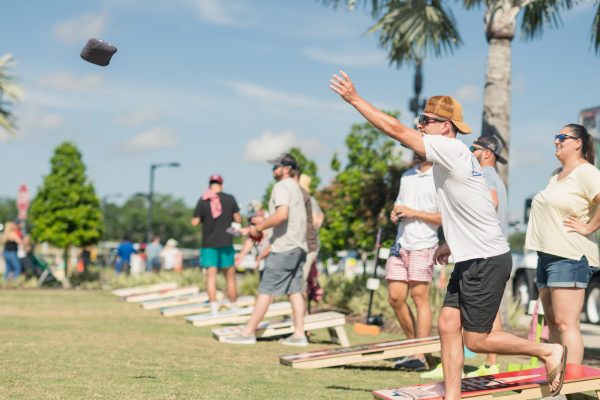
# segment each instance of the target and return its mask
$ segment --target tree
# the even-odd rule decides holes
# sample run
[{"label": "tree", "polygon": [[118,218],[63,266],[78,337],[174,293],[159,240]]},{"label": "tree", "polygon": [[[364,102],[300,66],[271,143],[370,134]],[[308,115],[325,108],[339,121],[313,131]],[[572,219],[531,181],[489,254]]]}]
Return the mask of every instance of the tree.
[{"label": "tree", "polygon": [[[174,238],[179,241],[181,247],[199,248],[200,244],[200,238],[199,229],[190,225],[193,209],[187,207],[182,199],[177,199],[169,195],[154,193],[152,231],[164,241],[170,238]],[[105,203],[104,208],[104,220],[107,228],[104,234],[104,239],[118,241],[126,235],[135,242],[141,242],[145,241],[148,199],[146,194],[139,193],[130,197],[121,207],[112,203]]]},{"label": "tree", "polygon": [[82,160],[82,155],[74,144],[69,142],[64,142],[56,148],[51,161],[51,169],[30,206],[31,235],[34,241],[41,242],[45,241],[64,250],[65,263],[68,273],[68,251],[71,246],[81,247],[97,243],[102,236],[103,229],[102,216],[99,199],[96,195],[94,187],[86,177],[86,168]]},{"label": "tree", "polygon": [[[338,172],[330,185],[326,186],[317,196],[325,214],[325,220],[320,232],[322,257],[333,256],[338,250],[355,249],[364,254],[374,249],[377,229],[383,227],[383,237],[390,243],[395,236],[396,226],[389,221],[388,216],[398,192],[400,177],[407,167],[401,162],[395,142],[380,134],[370,123],[353,125],[345,141],[348,152],[348,159],[342,171],[337,155],[333,155],[332,166],[338,166]],[[397,117],[398,113],[389,113]]]},{"label": "tree", "polygon": [[[308,159],[304,154],[299,148],[293,147],[287,153],[291,155],[295,158],[297,162],[299,167],[303,173],[311,177],[311,182],[310,186],[311,192],[315,192],[321,180],[318,174],[318,168],[316,164],[313,160]],[[271,182],[267,187],[264,194],[262,199],[263,207],[267,208],[274,182]]]},{"label": "tree", "polygon": [[8,221],[13,221],[17,219],[18,211],[16,205],[16,200],[13,198],[0,198],[0,224],[4,224]]},{"label": "tree", "polygon": [[[509,161],[511,82],[511,46],[516,30],[517,19],[521,15],[521,30],[526,40],[540,37],[545,27],[556,27],[561,25],[560,13],[584,2],[582,0],[462,0],[462,6],[468,11],[485,5],[484,30],[489,46],[485,78],[481,135],[498,137],[504,144],[505,158]],[[364,0],[363,5],[370,6],[373,17],[378,20],[369,32],[379,32],[381,46],[389,49],[388,60],[398,66],[406,63],[419,62],[428,56],[438,57],[455,51],[462,43],[457,26],[447,2],[436,0]],[[600,55],[600,1],[596,0],[596,11],[591,34],[592,48]],[[499,172],[506,184],[508,181],[508,164],[500,165]],[[337,7],[343,0],[322,0],[325,4]],[[350,10],[354,9],[359,0],[344,0]]]},{"label": "tree", "polygon": [[14,66],[14,60],[11,54],[5,54],[0,59],[0,128],[9,133],[10,134],[14,134],[16,129],[16,122],[11,110],[14,101],[18,101],[22,96],[22,89],[16,82],[16,78],[12,75],[10,71]]}]

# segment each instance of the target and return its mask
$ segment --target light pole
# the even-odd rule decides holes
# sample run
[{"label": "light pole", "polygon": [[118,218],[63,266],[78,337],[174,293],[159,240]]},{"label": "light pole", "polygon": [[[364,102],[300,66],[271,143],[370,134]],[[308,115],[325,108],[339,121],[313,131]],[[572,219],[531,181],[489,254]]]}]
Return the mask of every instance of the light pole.
[{"label": "light pole", "polygon": [[422,89],[423,80],[422,69],[422,61],[419,59],[415,61],[415,69],[414,86],[415,96],[409,100],[409,108],[414,114],[415,118],[418,118],[420,110],[424,109],[425,105],[425,98],[421,102],[420,96]]},{"label": "light pole", "polygon": [[161,163],[151,164],[150,169],[150,183],[148,199],[149,203],[148,210],[147,224],[146,241],[148,244],[152,239],[153,234],[152,229],[152,220],[153,202],[154,180],[154,173],[157,168],[164,167],[180,167],[180,163],[176,162],[172,162],[170,163]]}]

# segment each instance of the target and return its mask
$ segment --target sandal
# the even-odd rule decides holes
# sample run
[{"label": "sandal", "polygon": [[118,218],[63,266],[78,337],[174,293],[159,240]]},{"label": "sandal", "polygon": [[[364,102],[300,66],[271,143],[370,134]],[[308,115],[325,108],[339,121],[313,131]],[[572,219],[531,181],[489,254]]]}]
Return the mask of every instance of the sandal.
[{"label": "sandal", "polygon": [[550,396],[554,397],[559,394],[561,390],[564,383],[566,369],[567,351],[567,347],[563,344],[563,354],[561,360],[561,365],[555,367],[552,371],[548,373],[548,384],[550,388],[552,384],[556,378],[556,376],[560,374],[559,383],[555,390],[550,390]]}]

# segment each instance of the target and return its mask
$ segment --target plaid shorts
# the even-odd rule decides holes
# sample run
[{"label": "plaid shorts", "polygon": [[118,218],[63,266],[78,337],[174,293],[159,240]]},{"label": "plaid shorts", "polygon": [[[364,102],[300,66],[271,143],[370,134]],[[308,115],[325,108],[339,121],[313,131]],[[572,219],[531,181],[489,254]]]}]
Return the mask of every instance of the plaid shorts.
[{"label": "plaid shorts", "polygon": [[385,274],[386,281],[404,281],[431,282],[433,278],[433,271],[434,261],[433,256],[438,247],[436,246],[429,248],[417,250],[410,250],[400,249],[400,256],[394,256],[390,255],[386,263]]}]

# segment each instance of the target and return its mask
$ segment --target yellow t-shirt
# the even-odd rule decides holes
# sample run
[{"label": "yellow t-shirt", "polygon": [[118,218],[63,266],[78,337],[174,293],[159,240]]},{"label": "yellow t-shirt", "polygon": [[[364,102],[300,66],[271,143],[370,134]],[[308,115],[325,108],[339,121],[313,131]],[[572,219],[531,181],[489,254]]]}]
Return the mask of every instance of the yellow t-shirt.
[{"label": "yellow t-shirt", "polygon": [[576,232],[567,232],[567,228],[562,224],[565,217],[572,216],[586,224],[594,216],[597,206],[592,203],[594,198],[600,193],[600,171],[588,162],[577,167],[566,177],[559,181],[557,179],[559,169],[552,175],[546,188],[537,194],[533,199],[530,214],[525,243],[526,248],[570,259],[579,260],[585,255],[590,266],[600,266],[599,250],[595,232],[586,237]]}]

